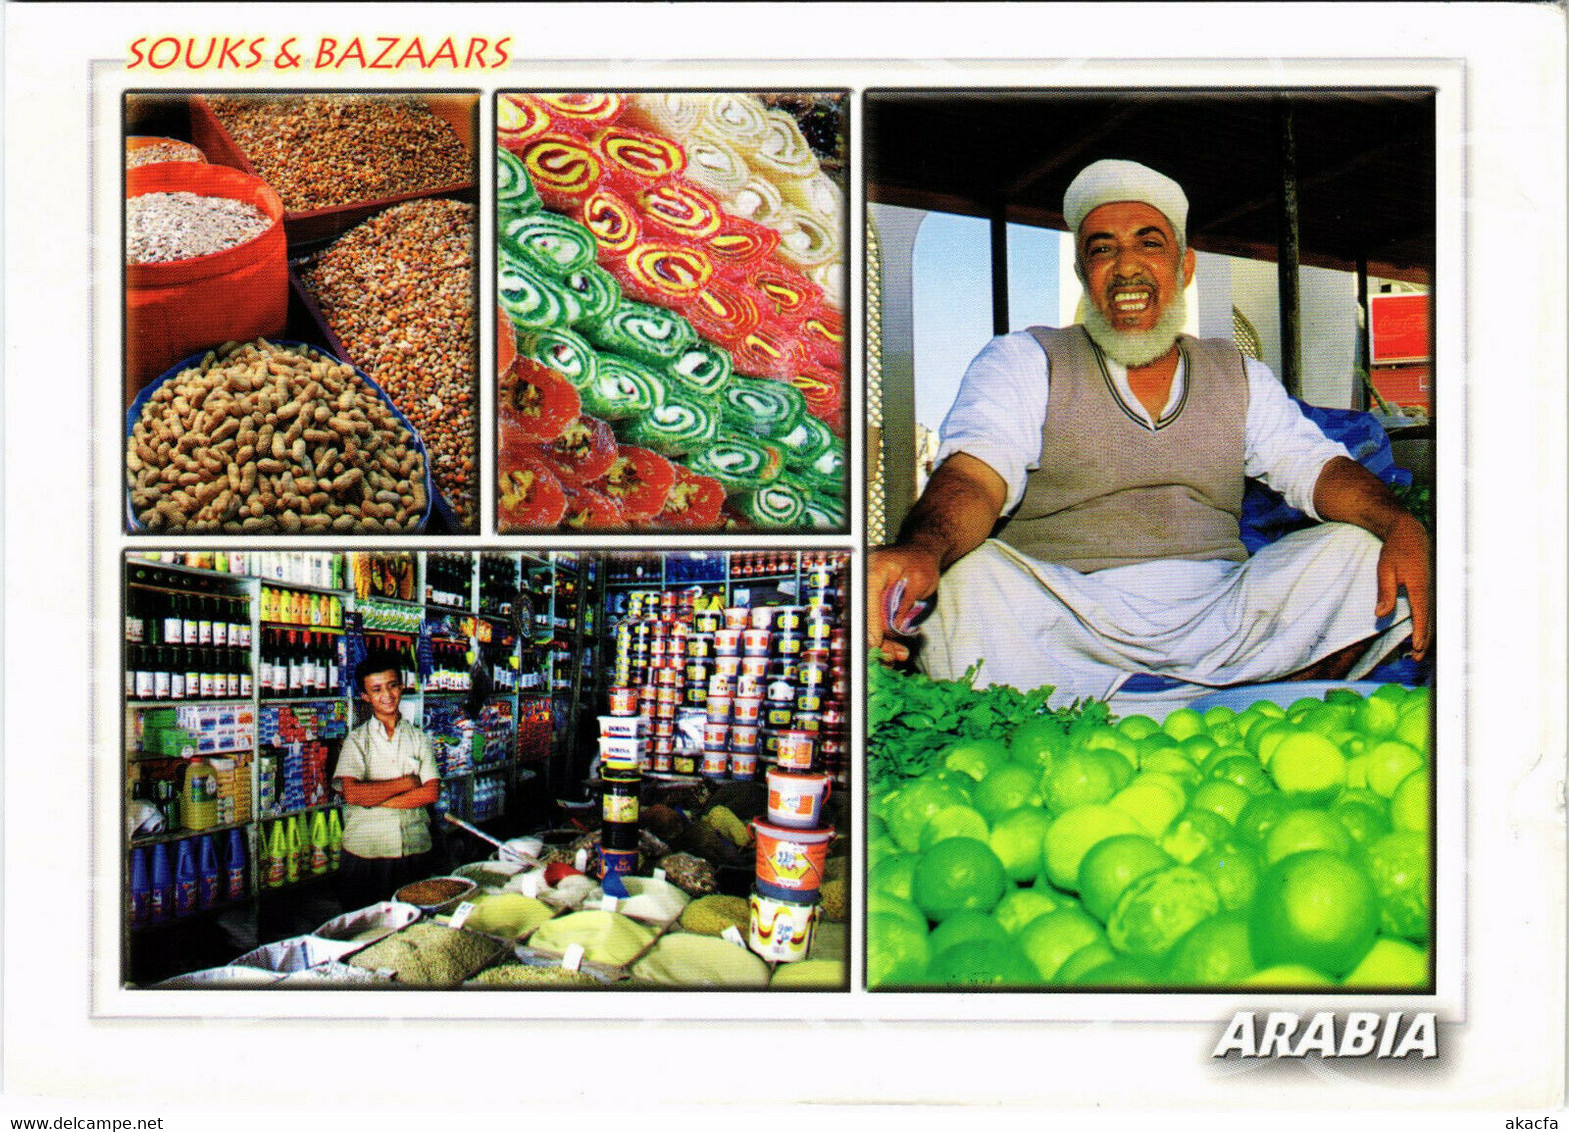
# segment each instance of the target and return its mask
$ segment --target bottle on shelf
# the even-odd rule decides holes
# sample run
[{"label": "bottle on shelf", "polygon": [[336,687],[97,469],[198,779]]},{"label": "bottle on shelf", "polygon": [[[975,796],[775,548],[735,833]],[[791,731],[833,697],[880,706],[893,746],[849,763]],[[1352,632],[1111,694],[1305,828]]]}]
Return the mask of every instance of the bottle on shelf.
[{"label": "bottle on shelf", "polygon": [[227,847],[224,863],[224,885],[226,898],[231,901],[243,900],[246,892],[247,854],[245,835],[241,829],[235,828],[229,831]]},{"label": "bottle on shelf", "polygon": [[215,842],[211,834],[203,834],[199,840],[196,863],[198,876],[198,905],[203,908],[211,908],[222,902],[224,890],[223,878],[219,865]]},{"label": "bottle on shelf", "polygon": [[139,927],[151,922],[152,887],[147,850],[139,847],[131,850],[130,867],[130,922],[132,927]]},{"label": "bottle on shelf", "polygon": [[174,913],[175,899],[175,885],[174,874],[169,858],[168,843],[158,842],[152,846],[150,867],[151,875],[151,885],[149,903],[149,923],[162,923],[171,919]]},{"label": "bottle on shelf", "polygon": [[190,838],[177,842],[176,865],[174,875],[175,887],[174,912],[176,917],[185,917],[195,912],[199,906],[199,876]]}]

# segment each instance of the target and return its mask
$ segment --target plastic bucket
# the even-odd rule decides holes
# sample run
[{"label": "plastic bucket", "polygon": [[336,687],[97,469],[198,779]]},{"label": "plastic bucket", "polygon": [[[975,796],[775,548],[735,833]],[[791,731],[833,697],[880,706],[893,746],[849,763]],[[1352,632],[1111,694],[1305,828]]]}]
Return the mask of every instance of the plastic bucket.
[{"label": "plastic bucket", "polygon": [[751,950],[764,959],[775,962],[794,962],[804,959],[808,953],[820,914],[816,899],[799,901],[784,900],[767,894],[760,887],[750,895],[748,944]]},{"label": "plastic bucket", "polygon": [[755,752],[749,753],[742,753],[732,752],[730,756],[730,775],[733,780],[750,781],[755,779],[757,772],[759,759]]},{"label": "plastic bucket", "polygon": [[834,834],[833,828],[795,829],[754,819],[751,823],[756,843],[756,884],[758,893],[778,900],[803,901],[815,900],[823,878],[829,844]]},{"label": "plastic bucket", "polygon": [[[775,753],[779,768],[800,771],[810,771],[813,767],[815,748],[814,736],[811,732],[803,730],[786,730],[779,734]],[[794,712],[786,712],[787,716],[793,716]]]},{"label": "plastic bucket", "polygon": [[831,793],[831,781],[825,773],[790,773],[776,769],[769,769],[767,773],[767,813],[769,821],[779,825],[800,829],[816,828],[821,820],[824,807]]},{"label": "plastic bucket", "polygon": [[127,402],[176,361],[212,344],[275,337],[284,331],[288,315],[289,279],[282,202],[275,190],[259,178],[218,165],[167,161],[126,170],[126,199],[156,192],[190,192],[202,197],[221,197],[249,202],[274,221],[263,233],[245,243],[214,253],[166,263],[127,264],[125,268],[125,398]]}]

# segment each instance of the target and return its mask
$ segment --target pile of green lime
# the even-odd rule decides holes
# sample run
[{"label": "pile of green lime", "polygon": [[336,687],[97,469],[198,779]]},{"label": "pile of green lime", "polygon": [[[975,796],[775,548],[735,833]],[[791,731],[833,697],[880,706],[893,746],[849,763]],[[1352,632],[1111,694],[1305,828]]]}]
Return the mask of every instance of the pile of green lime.
[{"label": "pile of green lime", "polygon": [[1344,987],[1417,989],[1431,986],[1429,691],[1390,684],[1365,695],[1347,687],[1282,706],[1263,699],[1244,708],[1178,709],[1161,723],[1141,714],[1073,731],[1047,716],[1021,723],[1007,740],[968,740],[949,746],[933,770],[873,795],[869,826],[868,979],[871,987]]}]

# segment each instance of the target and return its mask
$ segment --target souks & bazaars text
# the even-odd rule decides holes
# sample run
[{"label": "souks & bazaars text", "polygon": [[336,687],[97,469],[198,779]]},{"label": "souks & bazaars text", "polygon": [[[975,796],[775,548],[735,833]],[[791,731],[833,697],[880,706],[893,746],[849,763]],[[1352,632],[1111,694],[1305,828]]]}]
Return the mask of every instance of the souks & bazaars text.
[{"label": "souks & bazaars text", "polygon": [[155,71],[212,71],[295,70],[343,72],[413,70],[436,71],[497,70],[510,63],[511,35],[493,39],[478,36],[434,38],[394,35],[359,36],[343,39],[324,36],[310,43],[301,43],[298,36],[275,40],[265,36],[198,36],[157,35],[140,37],[130,44],[128,69]]}]

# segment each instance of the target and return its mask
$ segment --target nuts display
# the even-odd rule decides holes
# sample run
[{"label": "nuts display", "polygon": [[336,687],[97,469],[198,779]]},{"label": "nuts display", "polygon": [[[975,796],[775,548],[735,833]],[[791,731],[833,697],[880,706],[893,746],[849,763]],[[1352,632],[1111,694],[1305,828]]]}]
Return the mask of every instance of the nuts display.
[{"label": "nuts display", "polygon": [[464,529],[473,529],[477,496],[475,260],[476,208],[470,204],[445,200],[418,200],[392,206],[346,233],[302,271],[301,278],[350,358],[382,388],[419,431],[430,455],[434,479]]},{"label": "nuts display", "polygon": [[304,211],[392,197],[470,182],[474,177],[472,158],[449,124],[435,114],[418,97],[377,94],[208,96],[207,104],[261,177],[276,189],[289,211]]},{"label": "nuts display", "polygon": [[167,162],[188,162],[205,163],[205,157],[200,149],[188,143],[172,139],[163,139],[144,145],[127,147],[125,162],[127,169],[144,165]]},{"label": "nuts display", "polygon": [[224,197],[204,196],[184,191],[147,193],[126,198],[126,263],[134,264],[171,262],[219,252],[242,244],[263,234],[274,221],[250,202]]},{"label": "nuts display", "polygon": [[327,532],[331,533],[402,532],[416,529],[427,506],[424,462],[413,435],[351,367],[308,347],[285,347],[260,339],[246,344],[228,343],[164,382],[148,399],[131,431],[125,454],[132,509],[148,532],[191,533]]}]

